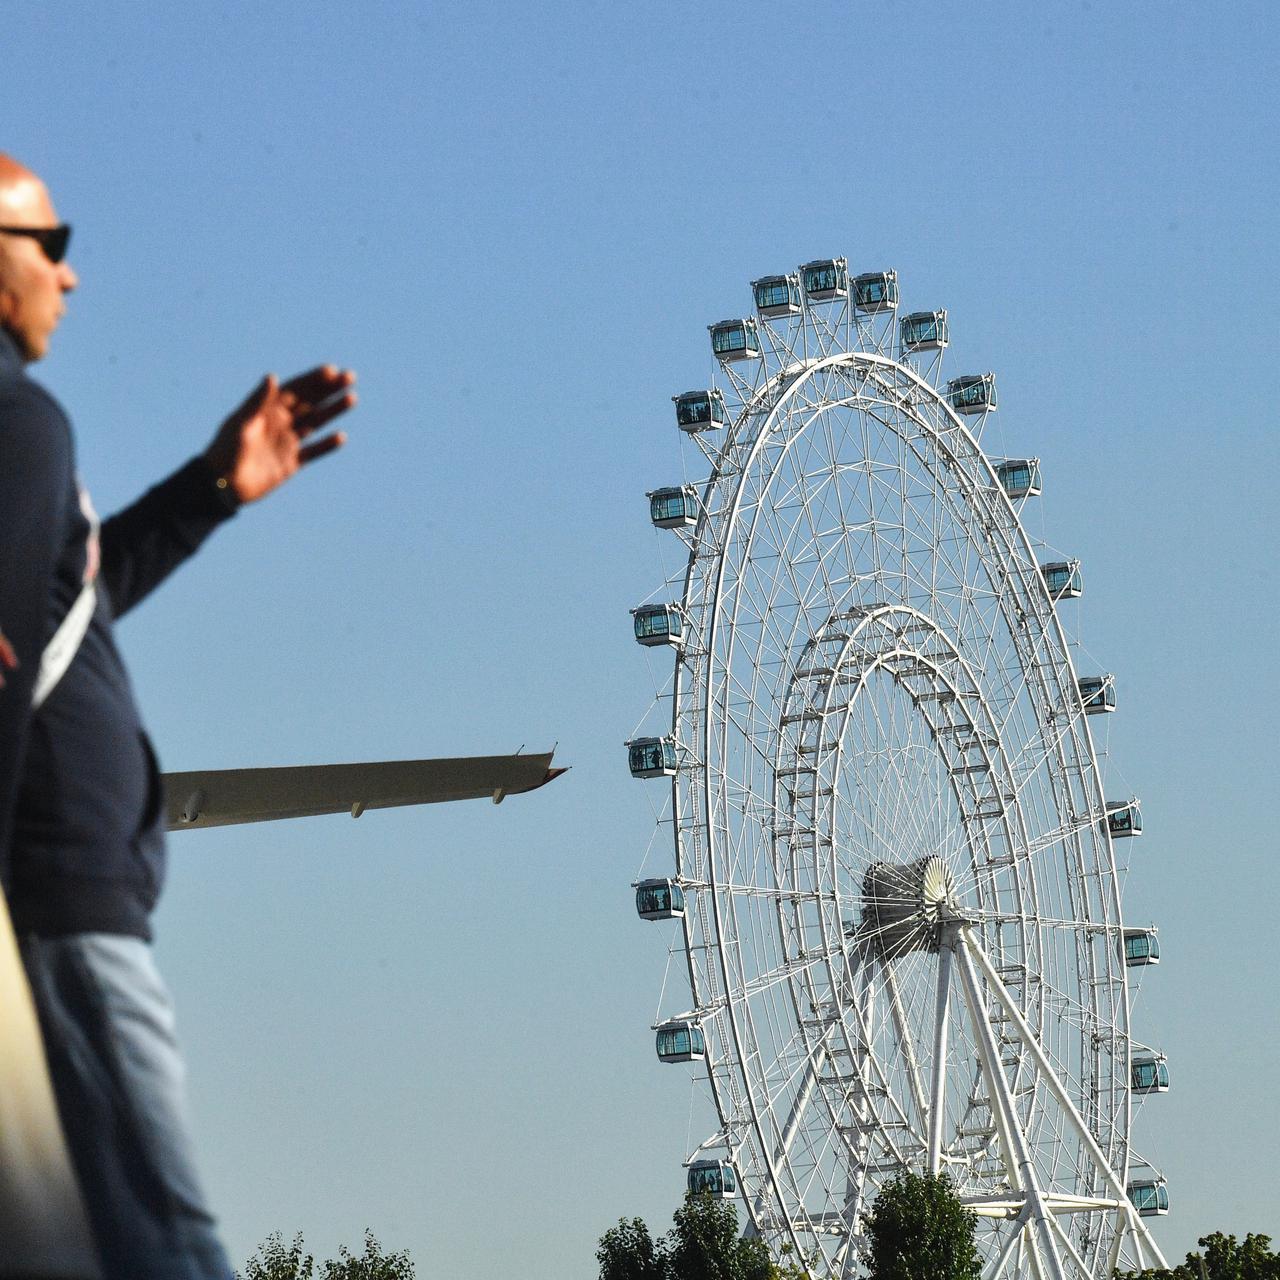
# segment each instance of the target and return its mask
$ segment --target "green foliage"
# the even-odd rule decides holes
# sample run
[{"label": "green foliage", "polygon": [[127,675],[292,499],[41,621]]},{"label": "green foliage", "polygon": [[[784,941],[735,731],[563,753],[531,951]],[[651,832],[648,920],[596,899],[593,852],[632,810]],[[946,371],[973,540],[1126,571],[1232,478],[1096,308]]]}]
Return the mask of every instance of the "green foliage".
[{"label": "green foliage", "polygon": [[303,1251],[303,1238],[300,1234],[295,1237],[291,1246],[285,1246],[280,1233],[274,1233],[266,1239],[247,1263],[243,1273],[238,1273],[238,1280],[414,1280],[415,1268],[407,1252],[384,1254],[381,1246],[371,1231],[366,1229],[363,1254],[357,1258],[344,1247],[340,1247],[338,1258],[324,1262],[317,1273],[314,1258]]},{"label": "green foliage", "polygon": [[665,1257],[660,1244],[656,1246],[644,1221],[638,1217],[628,1221],[622,1218],[616,1227],[608,1229],[601,1238],[596,1253],[600,1268],[600,1280],[666,1280],[667,1273]]},{"label": "green foliage", "polygon": [[740,1235],[737,1214],[732,1205],[703,1193],[687,1196],[684,1203],[674,1214],[672,1230],[666,1238],[666,1258],[671,1280],[773,1280],[777,1273],[765,1242],[757,1237],[744,1238]]},{"label": "green foliage", "polygon": [[977,1217],[960,1203],[948,1176],[907,1173],[881,1187],[864,1224],[867,1240],[866,1259],[869,1280],[978,1280],[982,1270],[974,1236]]},{"label": "green foliage", "polygon": [[643,1219],[622,1220],[602,1236],[595,1256],[600,1265],[599,1280],[800,1280],[804,1270],[791,1264],[781,1269],[772,1260],[763,1239],[741,1237],[736,1212],[732,1205],[703,1193],[688,1196],[673,1216],[673,1229],[655,1243]]},{"label": "green foliage", "polygon": [[246,1264],[244,1273],[237,1273],[237,1280],[313,1280],[315,1263],[312,1255],[303,1253],[303,1238],[301,1234],[295,1236],[291,1246],[284,1246],[281,1233],[277,1232],[269,1236],[258,1248]]},{"label": "green foliage", "polygon": [[1216,1232],[1198,1240],[1203,1252],[1190,1252],[1183,1263],[1171,1269],[1151,1269],[1129,1272],[1116,1272],[1117,1280],[1280,1280],[1280,1255],[1271,1249],[1271,1239],[1267,1235],[1250,1233],[1241,1244],[1234,1236]]},{"label": "green foliage", "polygon": [[327,1261],[324,1265],[321,1274],[321,1280],[414,1280],[415,1268],[406,1251],[392,1254],[383,1254],[379,1243],[370,1230],[366,1229],[363,1255],[355,1258],[345,1247],[339,1247],[339,1259]]}]

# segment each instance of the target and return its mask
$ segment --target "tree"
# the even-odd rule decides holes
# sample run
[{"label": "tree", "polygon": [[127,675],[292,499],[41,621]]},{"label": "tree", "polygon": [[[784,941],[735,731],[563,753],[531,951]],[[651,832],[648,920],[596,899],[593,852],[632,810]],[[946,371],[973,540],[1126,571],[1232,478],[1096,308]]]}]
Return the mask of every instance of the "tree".
[{"label": "tree", "polygon": [[907,1173],[882,1186],[864,1224],[867,1239],[866,1258],[870,1280],[980,1280],[981,1265],[974,1237],[977,1216],[962,1206],[947,1175]]},{"label": "tree", "polygon": [[415,1268],[407,1251],[389,1254],[383,1254],[379,1243],[371,1231],[366,1228],[363,1255],[357,1259],[344,1247],[339,1248],[339,1259],[325,1262],[321,1274],[321,1280],[414,1280]]},{"label": "tree", "polygon": [[285,1247],[280,1232],[270,1234],[248,1261],[242,1274],[238,1273],[237,1280],[314,1280],[314,1260],[312,1256],[303,1252],[303,1238],[301,1234],[296,1235],[291,1246]]},{"label": "tree", "polygon": [[414,1280],[415,1268],[407,1252],[384,1254],[381,1246],[372,1232],[366,1229],[363,1254],[357,1258],[344,1247],[340,1247],[338,1258],[325,1261],[317,1272],[313,1256],[305,1252],[301,1233],[295,1236],[291,1246],[284,1246],[280,1232],[270,1235],[247,1262],[243,1273],[238,1273],[238,1280]]},{"label": "tree", "polygon": [[732,1205],[704,1193],[689,1195],[673,1215],[673,1226],[666,1239],[666,1256],[671,1280],[775,1280],[778,1274],[764,1241],[758,1237],[745,1238],[740,1235],[737,1213]]},{"label": "tree", "polygon": [[660,1241],[656,1246],[644,1221],[638,1217],[628,1221],[621,1218],[617,1226],[606,1231],[601,1238],[595,1255],[600,1265],[600,1280],[666,1280],[667,1274],[665,1255]]},{"label": "tree", "polygon": [[673,1227],[666,1235],[655,1242],[642,1218],[622,1219],[602,1236],[595,1256],[600,1265],[599,1280],[800,1280],[805,1272],[793,1264],[780,1269],[773,1261],[763,1239],[741,1237],[737,1213],[731,1204],[715,1199],[705,1192],[688,1196],[673,1216]]},{"label": "tree", "polygon": [[1190,1252],[1183,1263],[1171,1269],[1151,1269],[1115,1274],[1120,1280],[1280,1280],[1280,1255],[1271,1250],[1271,1239],[1268,1235],[1250,1233],[1241,1244],[1235,1236],[1216,1232],[1197,1241],[1204,1252]]}]

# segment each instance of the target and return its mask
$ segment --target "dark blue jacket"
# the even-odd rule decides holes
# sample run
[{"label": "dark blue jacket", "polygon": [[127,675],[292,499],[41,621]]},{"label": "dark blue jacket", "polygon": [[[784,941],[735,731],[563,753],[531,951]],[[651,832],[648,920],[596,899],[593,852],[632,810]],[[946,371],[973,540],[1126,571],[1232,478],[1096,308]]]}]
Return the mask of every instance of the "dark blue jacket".
[{"label": "dark blue jacket", "polygon": [[[113,636],[113,621],[137,604],[232,513],[203,460],[195,459],[102,526],[98,540],[92,539],[86,494],[77,482],[71,426],[57,402],[28,377],[11,337],[0,330],[0,628],[20,658],[18,670],[0,670],[6,685],[0,692],[0,874],[16,930],[48,934],[95,931],[150,937],[148,921],[164,876],[164,808],[157,762],[138,714],[127,674]],[[31,710],[32,689],[44,647],[89,577],[96,576],[97,602],[92,622],[71,666],[37,713]]]}]

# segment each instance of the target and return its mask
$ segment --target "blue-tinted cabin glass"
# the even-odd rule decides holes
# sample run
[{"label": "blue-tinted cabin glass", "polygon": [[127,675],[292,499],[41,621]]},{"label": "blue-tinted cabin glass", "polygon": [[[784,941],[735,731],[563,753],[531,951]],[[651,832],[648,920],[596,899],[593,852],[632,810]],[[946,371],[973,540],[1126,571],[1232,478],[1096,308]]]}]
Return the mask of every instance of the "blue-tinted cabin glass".
[{"label": "blue-tinted cabin glass", "polygon": [[724,354],[746,350],[747,346],[745,326],[738,325],[713,330],[713,350],[715,354]]},{"label": "blue-tinted cabin glass", "polygon": [[671,896],[666,885],[643,886],[637,890],[637,909],[639,914],[648,914],[662,912],[667,912],[671,910]]},{"label": "blue-tinted cabin glass", "polygon": [[721,1170],[721,1183],[725,1191],[731,1193],[736,1190],[736,1175],[733,1169],[729,1167],[726,1167]]},{"label": "blue-tinted cabin glass", "polygon": [[[630,748],[630,768],[633,773],[645,771],[657,770],[663,768],[664,748],[664,743],[651,743],[635,745]],[[674,757],[671,763],[674,768]]]},{"label": "blue-tinted cabin glass", "polygon": [[681,396],[677,402],[677,414],[678,424],[682,426],[698,425],[709,422],[712,418],[710,397],[705,394],[693,396]]},{"label": "blue-tinted cabin glass", "polygon": [[895,303],[897,299],[896,282],[887,276],[881,276],[856,281],[855,302],[863,308]]},{"label": "blue-tinted cabin glass", "polygon": [[672,1029],[659,1030],[657,1037],[657,1052],[659,1057],[681,1056],[691,1054],[690,1035],[688,1028],[676,1028]]},{"label": "blue-tinted cabin glass", "polygon": [[1153,955],[1158,956],[1159,952],[1154,937],[1143,932],[1125,937],[1125,952],[1126,960],[1137,961],[1145,961]]},{"label": "blue-tinted cabin glass", "polygon": [[685,513],[684,494],[677,492],[667,494],[657,493],[651,499],[651,520],[658,521],[673,519],[684,519]]},{"label": "blue-tinted cabin glass", "polygon": [[950,390],[950,400],[952,407],[958,410],[965,408],[994,407],[994,387],[990,380],[983,376],[972,380],[958,379]]},{"label": "blue-tinted cabin glass", "polygon": [[940,331],[937,317],[931,316],[904,321],[903,330],[903,342],[909,345],[940,340]]},{"label": "blue-tinted cabin glass", "polygon": [[1152,1184],[1140,1184],[1132,1187],[1130,1193],[1133,1204],[1140,1211],[1157,1207],[1158,1202],[1157,1187]]},{"label": "blue-tinted cabin glass", "polygon": [[1066,568],[1056,568],[1047,574],[1049,590],[1056,593],[1064,589],[1070,581],[1070,570]]},{"label": "blue-tinted cabin glass", "polygon": [[1156,1188],[1156,1202],[1159,1209],[1167,1212],[1169,1208],[1169,1200],[1167,1186],[1161,1185]]},{"label": "blue-tinted cabin glass", "polygon": [[804,269],[804,289],[811,294],[821,292],[834,292],[844,288],[845,274],[843,270],[839,270],[835,264],[827,266]]},{"label": "blue-tinted cabin glass", "polygon": [[755,287],[755,298],[757,307],[762,310],[775,307],[798,306],[800,301],[797,289],[791,281],[785,279],[777,281],[763,282]]},{"label": "blue-tinted cabin glass", "polygon": [[1141,830],[1141,821],[1138,811],[1132,807],[1126,807],[1108,813],[1108,823],[1110,830],[1114,834]]},{"label": "blue-tinted cabin glass", "polygon": [[1153,1062],[1138,1062],[1133,1065],[1132,1072],[1132,1087],[1137,1090],[1147,1090],[1155,1088],[1158,1082],[1158,1075],[1157,1064]]},{"label": "blue-tinted cabin glass", "polygon": [[999,467],[999,479],[1008,494],[1026,492],[1031,487],[1031,472],[1027,466]]},{"label": "blue-tinted cabin glass", "polygon": [[673,770],[676,766],[676,757],[674,743],[667,741],[663,741],[660,745],[662,766]]},{"label": "blue-tinted cabin glass", "polygon": [[672,636],[680,636],[682,630],[679,615],[665,608],[637,611],[634,621],[635,635],[637,639]]}]

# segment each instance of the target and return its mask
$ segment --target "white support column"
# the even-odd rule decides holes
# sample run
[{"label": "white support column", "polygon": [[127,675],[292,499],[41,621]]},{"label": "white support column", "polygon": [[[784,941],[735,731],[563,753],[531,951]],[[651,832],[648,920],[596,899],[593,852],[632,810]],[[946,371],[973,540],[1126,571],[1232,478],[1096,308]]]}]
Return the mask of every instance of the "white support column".
[{"label": "white support column", "polygon": [[928,1171],[936,1176],[940,1171],[945,1095],[951,965],[953,953],[953,939],[947,937],[940,948],[938,962],[929,1122]]},{"label": "white support column", "polygon": [[1030,1219],[1028,1226],[1035,1234],[1030,1239],[1033,1268],[1040,1275],[1040,1256],[1042,1252],[1050,1280],[1067,1280],[1051,1220],[1051,1210],[1039,1185],[1039,1179],[1017,1117],[1016,1107],[1003,1071],[1000,1055],[986,1012],[981,991],[969,952],[966,931],[962,930],[956,934],[955,951],[964,995],[982,1059],[984,1071],[994,1110],[998,1107],[1003,1116],[1002,1127],[1007,1130],[1011,1156],[1017,1167],[1019,1183],[1026,1196]]},{"label": "white support column", "polygon": [[818,1076],[826,1062],[828,1054],[825,1036],[817,1045],[813,1055],[806,1064],[805,1077],[789,1113],[782,1132],[775,1155],[775,1165],[786,1159],[798,1128],[801,1116],[808,1104],[818,1080]]},{"label": "white support column", "polygon": [[891,1009],[900,1048],[907,1066],[908,1082],[920,1121],[923,1125],[928,1113],[928,1101],[924,1092],[922,1079],[914,1042],[902,1002],[893,962],[887,959],[882,962],[882,971],[890,1001]]},{"label": "white support column", "polygon": [[1036,1064],[1039,1075],[1064,1111],[1100,1173],[1126,1213],[1129,1226],[1141,1246],[1147,1250],[1158,1268],[1166,1268],[1167,1264],[1154,1240],[1129,1200],[1126,1187],[1109,1164],[1103,1152],[1058,1077],[1042,1047],[980,946],[967,928],[961,931],[962,954],[975,962],[1008,1015],[1011,1023]]}]

